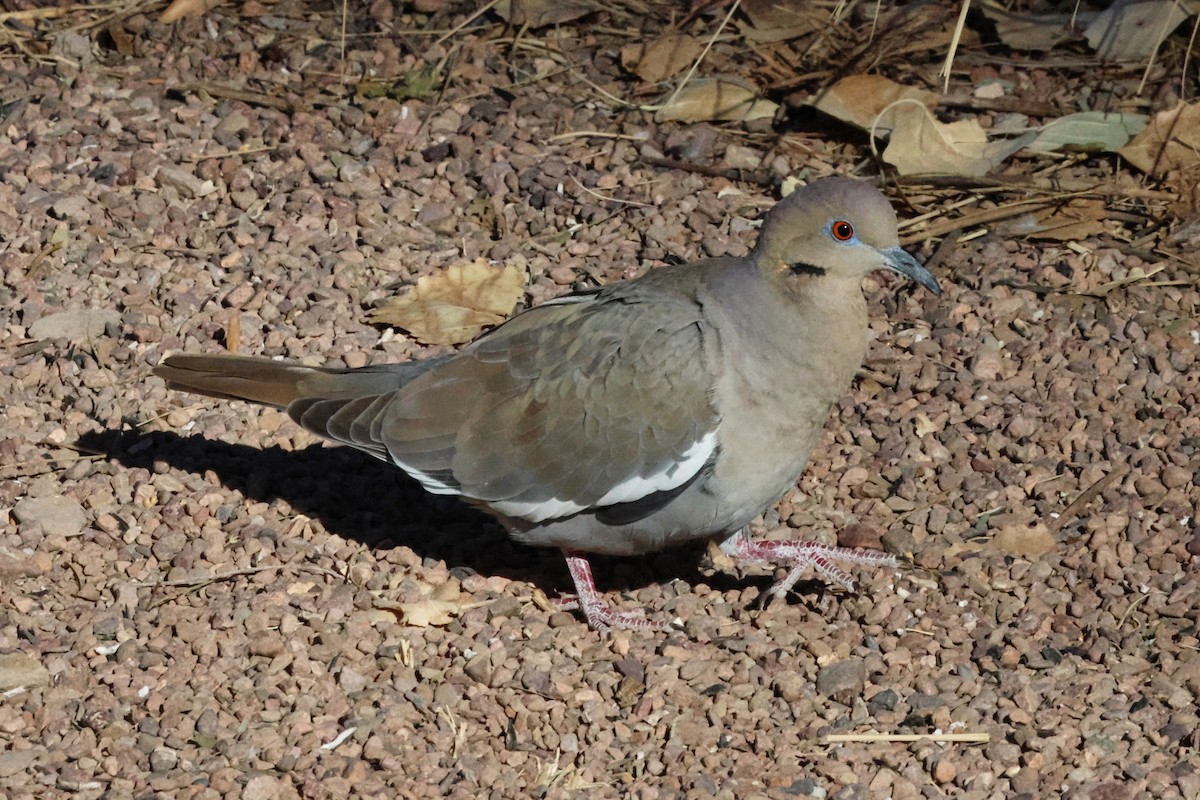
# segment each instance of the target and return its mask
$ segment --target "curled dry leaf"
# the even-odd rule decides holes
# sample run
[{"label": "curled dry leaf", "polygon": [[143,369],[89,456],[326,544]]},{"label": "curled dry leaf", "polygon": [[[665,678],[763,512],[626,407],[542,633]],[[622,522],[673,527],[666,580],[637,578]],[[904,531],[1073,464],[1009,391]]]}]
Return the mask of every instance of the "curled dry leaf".
[{"label": "curled dry leaf", "polygon": [[451,577],[445,581],[434,586],[429,596],[439,601],[454,602],[458,602],[461,592],[461,583],[457,578]]},{"label": "curled dry leaf", "polygon": [[419,599],[411,602],[397,603],[384,601],[375,603],[377,607],[396,614],[404,624],[419,627],[441,626],[448,624],[465,610],[475,607],[475,604],[464,604],[460,582],[452,578],[443,583],[429,588],[427,594]]},{"label": "curled dry leaf", "polygon": [[1026,149],[1041,152],[1069,151],[1102,152],[1115,152],[1128,143],[1131,138],[1144,129],[1148,118],[1144,115],[1090,111],[1070,114],[1047,123],[1039,132],[1037,137]]},{"label": "curled dry leaf", "polygon": [[892,135],[882,157],[903,175],[927,173],[943,173],[973,176],[985,175],[1009,156],[1030,142],[1037,135],[1032,133],[1017,139],[989,141],[983,128],[973,118],[943,124],[936,120],[924,105],[914,100],[900,100],[880,114],[881,123],[892,126]]},{"label": "curled dry leaf", "polygon": [[755,90],[731,81],[720,79],[700,79],[687,84],[678,94],[673,96],[655,115],[656,122],[672,121],[689,122],[712,121],[748,121],[766,118],[773,118],[778,108],[777,104],[760,98]]},{"label": "curled dry leaf", "polygon": [[945,428],[945,420],[940,420],[940,424],[934,423],[925,413],[917,412],[914,416],[915,421],[914,432],[917,437],[923,437],[929,434],[937,432]]},{"label": "curled dry leaf", "polygon": [[880,75],[859,74],[846,77],[838,81],[820,94],[812,105],[819,110],[841,121],[869,131],[873,128],[876,135],[887,136],[892,130],[885,120],[876,121],[882,111],[900,100],[913,100],[931,109],[937,102],[937,94],[915,87],[905,86]]},{"label": "curled dry leaf", "polygon": [[1009,12],[997,3],[983,3],[978,6],[980,12],[995,25],[997,35],[1005,45],[1017,50],[1041,52],[1048,51],[1066,41],[1078,37],[1078,26],[1086,25],[1094,19],[1095,12],[1081,9],[1076,13],[1042,15]]},{"label": "curled dry leaf", "polygon": [[987,544],[985,549],[996,554],[1013,556],[1034,561],[1057,547],[1057,540],[1043,523],[1016,523],[1000,528]]},{"label": "curled dry leaf", "polygon": [[631,70],[642,80],[648,83],[657,83],[679,74],[688,69],[702,50],[702,44],[694,38],[685,34],[671,33],[659,38],[642,48],[634,45],[641,53],[630,60],[635,64]]},{"label": "curled dry leaf", "polygon": [[1164,38],[1193,13],[1177,0],[1153,0],[1149,2],[1119,0],[1093,17],[1084,32],[1089,44],[1095,51],[1098,57],[1106,61],[1134,61],[1149,58]]},{"label": "curled dry leaf", "polygon": [[485,327],[502,323],[524,294],[526,278],[524,270],[512,265],[497,269],[481,258],[473,261],[450,265],[443,272],[419,278],[417,285],[403,295],[389,299],[370,313],[368,320],[374,324],[392,325],[406,330],[424,344],[459,344],[472,340]]},{"label": "curled dry leaf", "polygon": [[420,627],[442,626],[450,623],[464,609],[460,603],[430,598],[426,598],[414,602],[397,604],[396,608],[404,624]]},{"label": "curled dry leaf", "polygon": [[1120,150],[1119,154],[1135,167],[1143,172],[1159,177],[1170,171],[1194,171],[1200,168],[1200,104],[1180,104],[1171,109],[1158,113],[1141,132],[1127,145]]},{"label": "curled dry leaf", "polygon": [[165,24],[171,24],[187,16],[202,16],[212,9],[224,4],[228,0],[174,0],[163,12],[159,18],[159,22]]},{"label": "curled dry leaf", "polygon": [[113,17],[104,28],[112,41],[113,46],[119,55],[127,57],[133,56],[136,51],[135,39],[128,31],[121,20]]}]

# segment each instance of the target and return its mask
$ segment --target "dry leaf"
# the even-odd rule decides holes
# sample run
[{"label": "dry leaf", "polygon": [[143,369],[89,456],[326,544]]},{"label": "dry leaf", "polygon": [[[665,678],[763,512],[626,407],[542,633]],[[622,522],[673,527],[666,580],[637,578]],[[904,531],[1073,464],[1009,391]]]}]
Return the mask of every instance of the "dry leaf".
[{"label": "dry leaf", "polygon": [[1139,60],[1149,57],[1156,49],[1163,39],[1192,14],[1177,0],[1153,0],[1149,3],[1138,0],[1118,0],[1106,9],[1098,13],[1084,31],[1088,43],[1102,60]]},{"label": "dry leaf", "polygon": [[972,27],[958,28],[958,14],[947,13],[947,8],[943,4],[928,2],[895,4],[890,14],[877,16],[878,32],[888,31],[892,39],[903,42],[903,53],[914,55],[922,51],[931,50],[943,55],[948,51],[954,38],[958,36],[958,48],[964,51],[973,51],[981,45],[980,35]]},{"label": "dry leaf", "polygon": [[1052,121],[1041,128],[1036,139],[1028,146],[1028,150],[1040,152],[1052,152],[1065,150],[1091,152],[1115,152],[1127,144],[1130,139],[1146,127],[1147,116],[1138,114],[1111,113],[1092,111],[1070,114]]},{"label": "dry leaf", "polygon": [[501,0],[494,7],[495,14],[509,24],[534,28],[564,23],[577,19],[594,11],[595,7],[590,2],[565,0]]},{"label": "dry leaf", "polygon": [[1139,267],[1132,268],[1126,277],[1106,282],[1095,289],[1081,294],[1102,297],[1114,290],[1120,288],[1144,281],[1160,273],[1165,269],[1165,265],[1159,265],[1148,272]]},{"label": "dry leaf", "polygon": [[1119,151],[1120,155],[1140,171],[1159,177],[1169,171],[1180,171],[1195,170],[1200,164],[1200,104],[1187,104],[1181,103],[1174,108],[1158,113],[1142,131],[1127,145]]},{"label": "dry leaf", "polygon": [[896,103],[881,114],[881,121],[891,125],[893,130],[889,143],[883,154],[883,159],[896,167],[900,174],[943,173],[981,177],[1033,139],[1036,133],[1015,139],[989,142],[983,128],[972,118],[947,124],[937,121],[925,106],[916,101],[908,100]]},{"label": "dry leaf", "polygon": [[1071,27],[1073,21],[1076,26],[1088,25],[1095,17],[1097,12],[1082,10],[1075,14],[1032,15],[1025,13],[1012,13],[993,3],[983,3],[978,8],[995,26],[998,37],[1006,46],[1022,51],[1048,51],[1065,41],[1076,38],[1078,34]]},{"label": "dry leaf", "polygon": [[113,46],[119,55],[126,56],[130,56],[134,55],[136,50],[134,37],[126,30],[121,19],[115,17],[108,22],[105,29],[112,41]]},{"label": "dry leaf", "polygon": [[692,37],[684,34],[675,33],[663,36],[646,46],[642,52],[634,71],[644,82],[655,83],[668,79],[688,69],[702,50],[702,44]]},{"label": "dry leaf", "polygon": [[1081,240],[1104,232],[1108,213],[1104,200],[1076,199],[1062,206],[1052,209],[1048,209],[1038,216],[1036,224],[1030,229],[1024,231],[1020,234],[1031,238],[1061,241]]},{"label": "dry leaf", "polygon": [[396,604],[395,609],[399,611],[402,623],[416,627],[442,626],[450,623],[463,609],[461,603],[435,599],[430,597],[413,602]]},{"label": "dry leaf", "polygon": [[202,16],[212,9],[224,4],[228,0],[174,0],[163,12],[159,18],[159,23],[170,24],[186,16]]},{"label": "dry leaf", "polygon": [[225,329],[225,342],[226,350],[231,353],[236,353],[240,345],[240,314],[237,309],[233,309],[229,315],[228,322]]},{"label": "dry leaf", "polygon": [[921,438],[931,433],[935,433],[942,428],[934,423],[925,413],[918,412],[914,415],[916,424],[914,432],[917,437]]},{"label": "dry leaf", "polygon": [[1030,560],[1035,560],[1057,548],[1057,540],[1043,523],[1028,524],[1024,523],[1016,523],[1001,528],[989,541],[984,549],[995,554],[1013,556]]},{"label": "dry leaf", "polygon": [[778,108],[777,104],[767,100],[759,99],[756,91],[731,81],[719,79],[703,79],[690,82],[654,115],[656,122],[672,121],[693,122],[718,120],[729,121],[747,121],[765,118],[773,118]]},{"label": "dry leaf", "polygon": [[[843,78],[820,94],[813,106],[819,110],[841,121],[869,131],[882,111],[897,101],[904,99],[914,100],[929,108],[933,107],[938,99],[936,94],[919,88],[902,85],[879,75],[860,74]],[[887,136],[892,128],[881,121],[874,129],[875,134]]]},{"label": "dry leaf", "polygon": [[461,583],[457,578],[451,577],[444,582],[434,587],[430,593],[430,597],[437,600],[442,601],[456,602],[461,594]]},{"label": "dry leaf", "polygon": [[388,300],[369,314],[369,322],[402,328],[425,344],[457,344],[469,341],[479,334],[484,327],[499,324],[507,317],[524,294],[526,278],[523,270],[512,265],[501,268],[490,266],[484,258],[448,266],[444,272],[419,278],[417,285],[403,295]]},{"label": "dry leaf", "polygon": [[461,584],[457,579],[451,578],[445,582],[431,588],[426,595],[415,601],[406,603],[377,602],[376,606],[398,615],[403,623],[416,627],[425,627],[446,625],[463,612],[476,607],[482,603],[466,604],[462,602]]},{"label": "dry leaf", "polygon": [[309,579],[291,582],[286,588],[286,593],[291,596],[307,595],[316,585],[316,581]]},{"label": "dry leaf", "polygon": [[791,3],[778,0],[742,0],[740,8],[749,20],[750,24],[741,26],[742,33],[748,40],[760,43],[768,43],[788,40],[819,30],[832,23],[830,13],[824,9],[813,9],[808,3]]}]

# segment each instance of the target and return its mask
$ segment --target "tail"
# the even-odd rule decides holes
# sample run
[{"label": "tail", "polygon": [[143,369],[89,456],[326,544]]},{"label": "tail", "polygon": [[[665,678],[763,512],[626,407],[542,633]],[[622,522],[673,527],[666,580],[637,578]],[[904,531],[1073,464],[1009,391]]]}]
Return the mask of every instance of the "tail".
[{"label": "tail", "polygon": [[310,367],[267,359],[232,355],[208,355],[174,354],[154,368],[153,373],[167,381],[168,388],[225,399],[232,399],[285,408],[297,400],[312,399],[343,400],[385,394],[396,390],[445,359],[397,364],[383,364],[356,369],[342,368]]}]

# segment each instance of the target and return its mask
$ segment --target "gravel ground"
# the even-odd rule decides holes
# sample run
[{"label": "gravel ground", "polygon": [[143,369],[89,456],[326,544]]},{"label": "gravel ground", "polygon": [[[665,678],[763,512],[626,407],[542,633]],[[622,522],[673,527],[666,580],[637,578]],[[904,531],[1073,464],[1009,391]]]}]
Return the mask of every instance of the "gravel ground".
[{"label": "gravel ground", "polygon": [[[6,313],[0,366],[0,792],[8,797],[473,797],[1200,798],[1197,463],[1200,434],[1196,272],[1167,248],[1188,249],[1185,223],[1152,207],[1109,202],[1154,217],[1144,229],[1115,212],[1102,233],[1068,243],[1015,239],[994,231],[937,250],[944,297],[868,280],[873,340],[866,370],[836,410],[800,484],[763,522],[768,529],[889,549],[911,559],[898,573],[865,574],[856,595],[804,584],[789,603],[757,608],[771,574],[737,574],[708,550],[596,561],[602,589],[685,622],[682,633],[598,635],[544,599],[571,586],[559,554],[514,545],[495,524],[357,453],[321,445],[278,412],[170,393],[148,371],[169,352],[224,350],[351,366],[431,356],[440,350],[366,323],[366,309],[415,279],[461,259],[525,260],[530,277],[526,304],[680,259],[745,253],[775,189],[638,160],[663,153],[721,169],[751,161],[771,175],[876,174],[862,136],[798,115],[782,137],[766,122],[727,126],[663,124],[605,98],[642,92],[618,63],[622,45],[667,23],[622,6],[591,23],[517,35],[488,14],[443,41],[415,31],[463,24],[468,13],[425,0],[432,18],[385,6],[353,7],[343,56],[338,12],[287,0],[266,8],[253,1],[169,28],[138,12],[104,25],[25,32],[0,63],[0,291]],[[1021,99],[1077,101],[1078,75],[990,65],[966,54],[957,84],[1007,74]],[[423,64],[441,64],[432,92],[372,98],[352,88],[359,75],[421,79]],[[826,740],[827,734],[988,733],[987,744]],[[943,46],[880,60],[893,77],[934,81]],[[932,210],[948,218],[967,190],[908,188],[901,216]],[[1059,162],[1059,176],[1130,180],[1110,157]],[[728,39],[712,50],[712,65],[748,70],[767,56]],[[1141,68],[1102,75],[1107,96],[1121,95],[1141,77]],[[832,76],[824,61],[806,83],[789,90],[812,92]],[[1012,179],[1043,171],[1046,161],[1013,161]],[[840,27],[848,38],[872,24],[865,16]],[[1156,267],[1153,279],[1107,285]],[[694,29],[711,32],[718,18],[700,15]],[[934,250],[912,227],[913,252]]]}]

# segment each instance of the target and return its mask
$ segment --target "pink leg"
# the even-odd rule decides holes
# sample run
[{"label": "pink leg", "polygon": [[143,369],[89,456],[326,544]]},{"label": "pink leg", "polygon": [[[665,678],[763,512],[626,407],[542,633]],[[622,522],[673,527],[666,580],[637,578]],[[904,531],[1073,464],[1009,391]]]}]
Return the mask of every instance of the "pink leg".
[{"label": "pink leg", "polygon": [[792,565],[787,575],[772,586],[769,591],[770,596],[781,599],[792,589],[806,570],[810,568],[830,582],[850,591],[854,586],[854,580],[837,565],[862,566],[897,566],[896,559],[891,555],[880,552],[830,546],[813,541],[753,540],[743,532],[738,532],[722,543],[722,551],[740,562],[763,564],[788,563]]},{"label": "pink leg", "polygon": [[640,609],[621,612],[611,609],[596,589],[589,562],[585,556],[572,553],[563,552],[576,589],[576,596],[572,598],[568,597],[558,598],[553,601],[554,605],[561,610],[580,610],[592,628],[602,633],[612,628],[633,630],[660,631],[668,629],[669,623],[648,619]]}]

